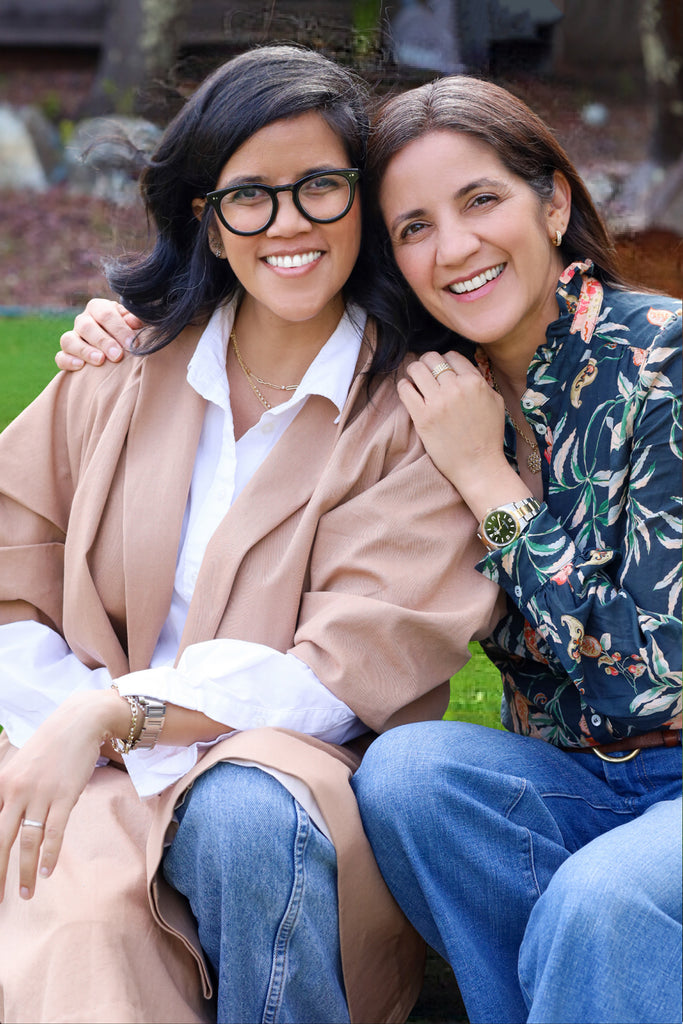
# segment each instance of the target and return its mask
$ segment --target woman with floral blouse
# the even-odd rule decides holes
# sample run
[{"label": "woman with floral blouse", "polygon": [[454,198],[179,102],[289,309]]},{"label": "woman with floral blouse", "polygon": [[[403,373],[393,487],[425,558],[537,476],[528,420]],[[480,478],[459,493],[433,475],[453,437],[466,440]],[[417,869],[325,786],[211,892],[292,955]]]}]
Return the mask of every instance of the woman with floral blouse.
[{"label": "woman with floral blouse", "polygon": [[[454,76],[395,97],[381,110],[372,141],[370,171],[385,227],[385,256],[401,270],[386,280],[424,354],[397,386],[432,459],[469,505],[483,547],[478,569],[507,593],[507,612],[483,647],[503,676],[502,731],[447,720],[399,726],[374,741],[353,780],[365,827],[392,892],[414,925],[453,966],[471,1022],[648,1022],[681,1020],[681,302],[628,288],[618,269],[606,231],[576,170],[542,121],[505,90],[471,78]],[[96,359],[83,340],[112,343],[96,319],[120,336],[127,330],[110,309],[94,305],[78,332],[63,336],[59,365]]]},{"label": "woman with floral blouse", "polygon": [[[414,925],[453,966],[471,1021],[671,1022],[681,1019],[681,577],[681,303],[671,298],[628,290],[618,272],[604,228],[572,164],[543,123],[512,95],[491,84],[458,76],[434,82],[390,101],[379,116],[370,160],[388,240],[399,270],[430,317],[453,332],[449,340],[411,365],[398,390],[433,461],[461,494],[478,522],[483,555],[477,569],[506,590],[508,611],[483,646],[503,676],[502,731],[456,722],[420,723],[392,730],[374,742],[354,780],[365,827],[389,886]],[[430,328],[424,316],[414,316],[415,330]],[[472,341],[476,345],[475,366],[464,354]]]}]

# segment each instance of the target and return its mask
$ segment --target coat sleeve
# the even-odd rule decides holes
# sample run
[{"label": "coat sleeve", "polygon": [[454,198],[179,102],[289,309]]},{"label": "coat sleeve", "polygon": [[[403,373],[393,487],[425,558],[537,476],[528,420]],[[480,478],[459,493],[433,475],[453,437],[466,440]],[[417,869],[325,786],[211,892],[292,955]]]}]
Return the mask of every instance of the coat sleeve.
[{"label": "coat sleeve", "polygon": [[446,710],[449,694],[448,680],[469,659],[468,642],[486,635],[502,613],[498,588],[474,571],[478,553],[474,519],[464,503],[425,453],[407,414],[399,404],[386,425],[389,429],[372,443],[349,444],[339,460],[357,466],[357,483],[341,502],[321,517],[311,558],[309,584],[303,595],[293,653],[307,663],[328,688],[348,704],[367,725],[378,732],[405,721],[440,718]]},{"label": "coat sleeve", "polygon": [[72,464],[68,458],[66,435],[66,408],[62,400],[61,373],[45,390],[0,436],[0,623],[32,619],[60,633],[62,626],[62,609],[64,545],[73,491]]}]

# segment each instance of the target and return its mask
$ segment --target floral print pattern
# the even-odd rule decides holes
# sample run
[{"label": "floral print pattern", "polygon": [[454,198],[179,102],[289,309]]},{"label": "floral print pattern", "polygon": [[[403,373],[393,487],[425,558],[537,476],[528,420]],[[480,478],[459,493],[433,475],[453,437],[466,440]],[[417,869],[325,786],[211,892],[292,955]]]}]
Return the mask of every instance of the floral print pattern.
[{"label": "floral print pattern", "polygon": [[[655,729],[680,727],[682,626],[681,621],[681,304],[675,299],[602,287],[588,262],[570,265],[561,276],[557,293],[560,313],[531,362],[522,407],[541,451],[544,501],[539,514],[516,542],[486,555],[477,568],[504,588],[508,595],[508,613],[482,646],[502,673],[504,692],[502,716],[506,728],[563,746],[595,745]],[[508,420],[505,435],[506,455],[515,467],[515,432]]]}]

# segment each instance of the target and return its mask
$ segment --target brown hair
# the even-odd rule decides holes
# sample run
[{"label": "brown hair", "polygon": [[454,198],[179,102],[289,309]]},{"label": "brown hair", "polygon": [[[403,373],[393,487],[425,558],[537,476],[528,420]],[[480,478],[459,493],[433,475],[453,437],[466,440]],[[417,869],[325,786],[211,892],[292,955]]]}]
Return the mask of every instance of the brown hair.
[{"label": "brown hair", "polygon": [[368,153],[368,174],[376,196],[389,161],[409,143],[433,131],[448,130],[465,133],[490,146],[507,169],[524,180],[543,202],[550,201],[554,190],[553,173],[559,170],[570,183],[572,201],[571,217],[560,247],[565,264],[588,258],[593,261],[595,274],[603,283],[623,287],[628,285],[619,269],[614,248],[606,228],[577,170],[546,124],[524,103],[506,90],[490,82],[467,76],[452,76],[442,78],[394,97],[381,107],[375,121]]}]

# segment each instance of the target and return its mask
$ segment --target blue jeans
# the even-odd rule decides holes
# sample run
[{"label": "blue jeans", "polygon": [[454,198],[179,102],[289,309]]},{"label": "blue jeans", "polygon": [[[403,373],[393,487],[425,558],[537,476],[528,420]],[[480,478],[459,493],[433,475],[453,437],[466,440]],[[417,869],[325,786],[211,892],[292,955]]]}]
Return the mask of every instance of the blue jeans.
[{"label": "blue jeans", "polygon": [[531,1022],[566,1024],[678,1022],[681,1018],[681,748],[648,748],[626,763],[606,763],[590,752],[569,754],[541,741],[464,723],[428,722],[393,729],[372,743],[353,782],[366,831],[389,888],[413,924],[453,967],[471,1022]]},{"label": "blue jeans", "polygon": [[217,1021],[233,1024],[264,1022],[349,1022],[342,974],[337,913],[336,858],[333,846],[311,821],[308,814],[276,779],[257,768],[221,762],[197,778],[178,811],[179,829],[162,863],[166,880],[187,897],[198,924],[200,942],[214,973],[217,990]]}]

